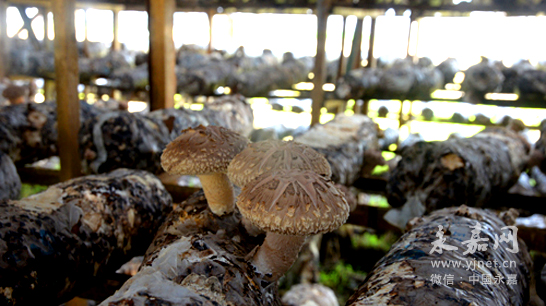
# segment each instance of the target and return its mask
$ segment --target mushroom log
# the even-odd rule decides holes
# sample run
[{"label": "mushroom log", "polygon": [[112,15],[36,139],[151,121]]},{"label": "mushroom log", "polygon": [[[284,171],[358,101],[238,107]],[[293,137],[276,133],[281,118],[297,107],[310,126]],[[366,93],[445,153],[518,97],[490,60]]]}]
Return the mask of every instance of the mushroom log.
[{"label": "mushroom log", "polygon": [[57,305],[70,299],[83,290],[92,285],[95,279],[113,272],[136,255],[142,254],[148,246],[165,215],[165,211],[171,208],[172,201],[170,196],[157,178],[143,171],[121,169],[105,175],[89,176],[75,179],[54,185],[43,192],[18,201],[0,201],[0,305],[37,305],[42,304]]},{"label": "mushroom log", "polygon": [[18,198],[21,190],[21,181],[16,168],[13,162],[7,154],[0,152],[0,200],[5,200],[12,199],[14,200]]},{"label": "mushroom log", "polygon": [[436,211],[429,216],[417,219],[410,225],[410,229],[391,248],[387,255],[380,260],[364,282],[348,301],[347,306],[405,305],[418,306],[440,305],[509,306],[527,305],[532,260],[523,241],[517,238],[517,229],[514,216],[511,212],[499,216],[484,210],[463,206],[456,208],[449,208]]},{"label": "mushroom log", "polygon": [[338,114],[333,120],[323,125],[315,125],[310,130],[293,140],[310,146],[318,152],[324,155],[330,164],[332,175],[332,180],[337,183],[350,186],[357,179],[363,174],[369,174],[375,165],[384,163],[379,150],[378,138],[379,130],[376,124],[368,116],[360,115],[346,116],[342,114]]},{"label": "mushroom log", "polygon": [[409,219],[440,208],[463,204],[474,206],[482,206],[488,202],[494,194],[505,192],[516,183],[527,162],[529,151],[529,145],[521,136],[510,130],[502,128],[489,128],[471,138],[451,139],[441,142],[419,142],[402,150],[401,154],[402,158],[393,171],[390,177],[386,188],[389,204],[394,207],[403,207],[399,210],[391,210],[386,217],[391,222],[403,229]]},{"label": "mushroom log", "polygon": [[153,305],[160,306],[183,305],[211,305],[280,306],[281,302],[277,292],[277,285],[265,279],[253,271],[251,264],[245,260],[245,256],[259,243],[258,239],[247,236],[240,222],[241,216],[238,212],[219,217],[211,212],[201,190],[193,195],[171,212],[159,230],[146,254],[139,272],[129,280],[112,296],[103,302],[101,306],[132,305],[136,306]]},{"label": "mushroom log", "polygon": [[[0,108],[0,151],[8,154],[15,164],[22,165],[30,163],[53,156],[57,155],[57,143],[58,139],[56,119],[57,118],[56,103],[54,101],[38,104],[32,103],[13,105]],[[80,100],[80,121],[82,122],[100,113],[102,111]]]}]

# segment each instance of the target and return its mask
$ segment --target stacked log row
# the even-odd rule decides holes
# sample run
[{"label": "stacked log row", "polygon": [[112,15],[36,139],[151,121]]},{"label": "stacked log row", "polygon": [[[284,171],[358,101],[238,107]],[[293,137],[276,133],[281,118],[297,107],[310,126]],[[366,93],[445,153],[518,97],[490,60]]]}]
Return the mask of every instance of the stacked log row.
[{"label": "stacked log row", "polygon": [[381,98],[379,97],[405,99],[409,97],[424,97],[429,96],[431,92],[442,87],[446,83],[451,81],[445,79],[442,71],[432,65],[431,61],[421,61],[417,65],[407,60],[399,60],[383,68],[363,68],[352,70],[340,80],[336,90],[336,95],[340,98],[344,99],[355,98]]},{"label": "stacked log row", "polygon": [[179,135],[181,130],[200,125],[214,125],[226,127],[244,135],[248,135],[252,129],[253,115],[250,106],[241,95],[223,97],[211,102],[205,103],[203,111],[194,111],[183,109],[167,109],[155,111],[148,115],[143,115],[124,112],[114,112],[104,113],[85,122],[80,131],[80,151],[82,158],[83,169],[85,173],[102,173],[122,167],[145,170],[155,173],[161,172],[160,158],[161,154],[168,143]]},{"label": "stacked log row", "polygon": [[361,176],[363,170],[368,173],[374,166],[383,162],[380,152],[378,141],[379,130],[377,126],[369,117],[362,115],[346,116],[342,114],[336,116],[333,120],[323,125],[316,125],[302,135],[295,137],[295,141],[311,146],[320,153],[324,155],[330,164],[332,171],[332,180],[337,183],[350,186],[355,180]]},{"label": "stacked log row", "polygon": [[19,196],[21,189],[21,181],[16,168],[13,162],[7,154],[0,152],[0,200],[17,199]]},{"label": "stacked log row", "polygon": [[[487,306],[525,305],[529,295],[529,282],[531,267],[531,259],[523,241],[517,238],[517,228],[513,227],[515,220],[509,213],[501,218],[482,209],[469,208],[464,205],[458,208],[450,208],[437,211],[428,216],[415,220],[408,232],[397,241],[385,257],[380,260],[365,281],[348,301],[347,306],[382,305],[464,305]],[[481,239],[477,243],[486,247],[468,252],[471,246],[469,242],[472,238]],[[450,267],[444,266],[432,267],[435,262],[451,263]],[[508,239],[495,244],[501,237],[512,237],[516,237],[515,241]],[[458,249],[435,248],[440,244]],[[454,267],[452,262],[460,262],[460,267]]]},{"label": "stacked log row", "polygon": [[146,170],[155,173],[161,172],[160,155],[169,141],[169,132],[163,122],[138,114],[122,111],[105,113],[84,122],[80,130],[80,151],[82,158],[83,172],[88,173],[104,173],[119,168],[126,168]]},{"label": "stacked log row", "polygon": [[290,89],[292,85],[301,82],[306,81],[308,75],[311,70],[305,63],[305,61],[296,59],[290,56],[286,56],[283,62],[279,65],[265,65],[257,69],[241,72],[234,75],[229,79],[227,84],[233,91],[250,97],[267,96],[269,92],[278,89]]},{"label": "stacked log row", "polygon": [[139,272],[123,285],[121,289],[101,304],[105,306],[124,305],[242,305],[252,306],[259,305],[281,305],[276,284],[268,282],[255,274],[252,266],[245,260],[245,256],[262,241],[249,237],[243,229],[239,212],[221,217],[212,214],[201,190],[189,198],[174,210],[163,224],[147,252]]},{"label": "stacked log row", "polygon": [[546,125],[542,124],[541,125],[541,135],[537,142],[535,144],[532,156],[532,162],[531,160],[532,165],[538,165],[541,171],[546,173]]},{"label": "stacked log row", "polygon": [[[57,121],[56,103],[53,101],[40,104],[30,103],[26,104],[12,105],[1,108],[0,113],[0,151],[8,154],[13,161],[18,165],[22,165],[30,163],[56,155],[57,155]],[[80,119],[82,123],[102,111],[80,100]]]},{"label": "stacked log row", "polygon": [[159,180],[152,175],[143,171],[121,169],[106,175],[82,177],[54,185],[43,192],[19,201],[0,201],[0,305],[59,304],[70,299],[81,290],[92,284],[94,278],[113,272],[135,255],[141,254],[145,251],[172,204],[171,198]]},{"label": "stacked log row", "polygon": [[[430,212],[440,208],[458,205],[462,203],[474,206],[482,206],[489,201],[494,194],[505,192],[516,183],[522,171],[526,165],[529,152],[529,144],[518,134],[510,130],[502,128],[489,128],[470,138],[452,139],[441,142],[419,142],[400,151],[402,158],[391,174],[386,189],[388,201],[392,207],[399,207],[406,205],[412,205],[423,206],[423,210]],[[404,228],[404,223],[399,225]]]}]

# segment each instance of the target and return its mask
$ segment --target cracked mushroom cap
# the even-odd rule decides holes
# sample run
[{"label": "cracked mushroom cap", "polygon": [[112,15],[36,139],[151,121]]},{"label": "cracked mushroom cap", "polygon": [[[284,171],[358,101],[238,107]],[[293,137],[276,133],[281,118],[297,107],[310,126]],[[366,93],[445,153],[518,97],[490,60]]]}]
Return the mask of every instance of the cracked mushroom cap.
[{"label": "cracked mushroom cap", "polygon": [[292,141],[268,140],[250,144],[233,159],[228,168],[228,175],[232,183],[242,188],[249,182],[264,172],[283,169],[288,169],[311,170],[330,179],[331,175],[331,169],[329,164],[324,156],[305,144]]},{"label": "cracked mushroom cap", "polygon": [[341,191],[338,190],[330,180],[312,171],[291,169],[292,170],[280,170],[264,173],[247,184],[242,191],[238,198],[237,205],[242,215],[255,225],[263,230],[287,235],[304,236],[332,231],[344,224],[349,215],[349,207]]},{"label": "cracked mushroom cap", "polygon": [[248,145],[248,139],[228,129],[217,126],[211,126],[205,127],[201,125],[194,129],[189,128],[182,131],[180,136],[168,144],[161,157],[161,165],[166,172],[175,174],[198,175],[203,175],[217,173],[225,173],[229,164],[233,157],[243,150]]}]

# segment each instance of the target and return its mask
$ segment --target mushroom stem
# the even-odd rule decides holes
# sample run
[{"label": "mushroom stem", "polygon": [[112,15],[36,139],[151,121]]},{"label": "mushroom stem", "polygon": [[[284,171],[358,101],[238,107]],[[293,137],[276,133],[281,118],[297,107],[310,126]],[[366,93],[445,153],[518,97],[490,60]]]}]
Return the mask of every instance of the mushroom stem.
[{"label": "mushroom stem", "polygon": [[216,174],[204,175],[198,175],[206,198],[211,211],[216,215],[221,216],[227,213],[230,213],[234,211],[235,203],[235,197],[232,185],[225,173],[214,173]]},{"label": "mushroom stem", "polygon": [[305,242],[306,236],[295,236],[279,234],[272,232],[268,232],[263,243],[258,249],[253,258],[251,263],[272,282],[277,280],[286,273],[296,260],[301,248]]}]

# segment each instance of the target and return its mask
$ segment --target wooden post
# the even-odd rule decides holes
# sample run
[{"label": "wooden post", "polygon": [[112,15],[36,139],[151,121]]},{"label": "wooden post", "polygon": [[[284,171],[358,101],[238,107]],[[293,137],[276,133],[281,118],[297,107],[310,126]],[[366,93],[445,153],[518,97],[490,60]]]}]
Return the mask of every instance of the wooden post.
[{"label": "wooden post", "polygon": [[311,93],[312,103],[312,112],[311,125],[314,125],[320,122],[321,109],[324,103],[324,92],[322,88],[326,78],[326,65],[325,56],[326,34],[327,21],[330,7],[330,0],[318,0],[317,5],[317,50],[315,59],[314,76],[313,81],[314,87]]},{"label": "wooden post", "polygon": [[81,175],[81,165],[79,155],[79,150],[78,133],[80,125],[79,114],[80,105],[78,99],[77,87],[79,82],[78,65],[78,58],[75,34],[75,0],[57,0],[51,2],[54,16],[55,40],[54,44],[57,97],[58,129],[58,147],[61,164],[60,179],[64,181]]},{"label": "wooden post", "polygon": [[44,79],[44,91],[45,101],[51,101],[55,99],[55,81],[48,79]]},{"label": "wooden post", "polygon": [[150,106],[151,110],[174,107],[174,95],[176,92],[175,57],[174,43],[172,35],[173,23],[173,16],[175,9],[175,0],[148,0],[149,21],[150,43],[149,61],[150,61],[149,69],[150,87]]},{"label": "wooden post", "polygon": [[42,8],[40,11],[44,19],[44,38],[43,42],[44,46],[44,49],[49,50],[50,50],[51,46],[51,42],[48,35],[49,29],[48,15],[49,11],[48,9]]},{"label": "wooden post", "polygon": [[214,9],[209,9],[207,13],[209,20],[209,39],[208,50],[208,54],[212,53],[213,47],[212,49],[213,39],[212,35],[213,31],[212,27],[213,25],[213,18],[215,11]]},{"label": "wooden post", "polygon": [[120,10],[116,7],[113,11],[113,40],[111,48],[111,50],[117,51],[121,50],[121,44],[119,40],[119,14]]},{"label": "wooden post", "polygon": [[88,24],[87,13],[87,9],[84,9],[84,32],[83,51],[84,57],[89,58],[90,58],[90,54],[88,36]]},{"label": "wooden post", "polygon": [[345,16],[343,16],[343,22],[342,37],[341,50],[340,55],[338,68],[336,81],[337,79],[338,81],[343,74],[344,76],[345,70],[346,69],[343,69],[344,64],[345,64],[344,52],[344,48],[346,29],[345,31],[346,25],[346,21],[347,17]]},{"label": "wooden post", "polygon": [[361,53],[362,38],[363,24],[363,18],[359,18],[357,21],[354,33],[352,45],[351,53],[348,60],[347,67],[347,72],[353,69],[360,67],[361,57],[360,53]]},{"label": "wooden post", "polygon": [[17,8],[24,23],[22,29],[26,29],[28,33],[28,38],[32,43],[36,50],[38,50],[42,47],[36,37],[31,25],[32,21],[36,18],[37,15],[30,19],[26,13],[25,9],[26,7],[21,5],[17,5],[16,8]]},{"label": "wooden post", "polygon": [[7,74],[9,59],[8,61],[9,51],[7,31],[7,19],[6,21],[7,14],[6,12],[7,8],[7,4],[6,0],[0,0],[0,80],[2,80]]},{"label": "wooden post", "polygon": [[[412,12],[410,18],[410,24],[408,36],[407,55],[408,58],[412,58],[413,57],[410,53],[410,52],[412,45],[413,40],[412,39],[412,28],[414,25],[414,21],[418,20],[417,19],[417,12]],[[416,31],[418,31],[418,25],[416,22],[415,27],[416,27]]]},{"label": "wooden post", "polygon": [[366,67],[371,68],[375,68],[377,64],[373,54],[374,46],[375,34],[376,18],[372,16],[369,43],[368,56],[367,58],[368,62]]}]

